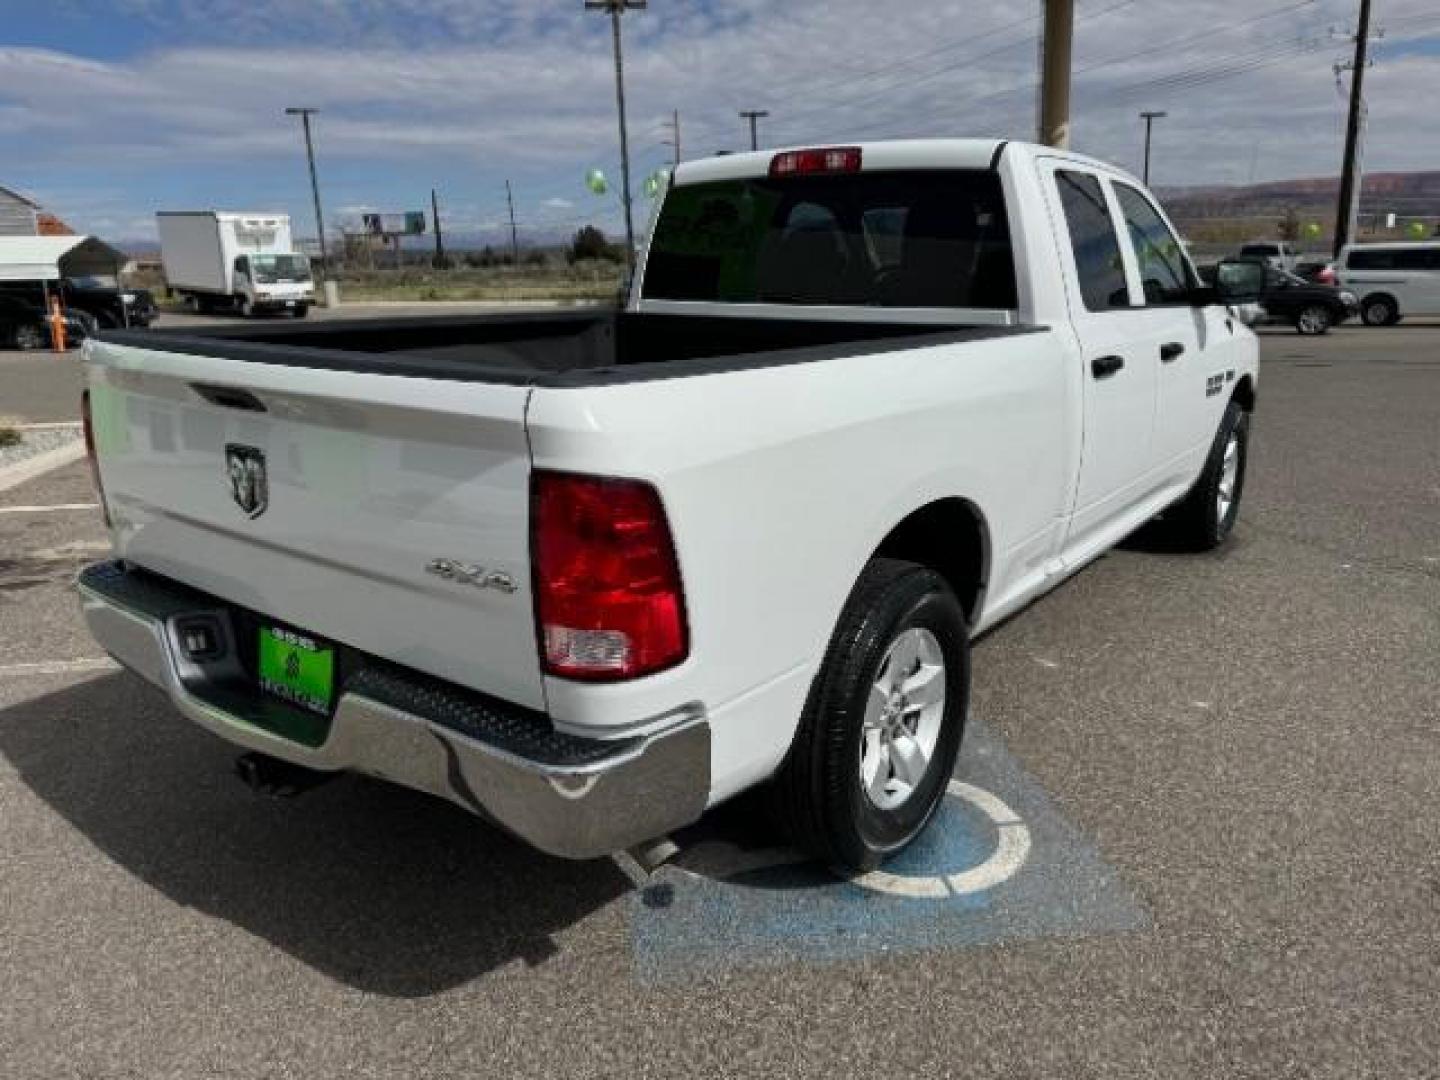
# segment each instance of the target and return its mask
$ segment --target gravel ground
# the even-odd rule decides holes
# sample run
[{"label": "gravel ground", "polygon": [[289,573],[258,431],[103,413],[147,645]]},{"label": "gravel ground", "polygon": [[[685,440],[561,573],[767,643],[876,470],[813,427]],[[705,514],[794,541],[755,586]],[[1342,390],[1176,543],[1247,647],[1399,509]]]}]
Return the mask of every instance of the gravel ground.
[{"label": "gravel ground", "polygon": [[23,430],[20,443],[7,446],[0,446],[0,470],[40,454],[65,446],[82,438],[82,433],[79,424],[56,428],[46,428]]}]

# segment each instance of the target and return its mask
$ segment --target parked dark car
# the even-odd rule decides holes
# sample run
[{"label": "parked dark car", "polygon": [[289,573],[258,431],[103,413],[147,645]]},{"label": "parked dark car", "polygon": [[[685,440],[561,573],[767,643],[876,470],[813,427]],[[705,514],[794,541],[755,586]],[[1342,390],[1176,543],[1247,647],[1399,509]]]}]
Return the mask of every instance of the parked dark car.
[{"label": "parked dark car", "polygon": [[1266,287],[1259,300],[1268,321],[1292,325],[1303,335],[1325,334],[1332,328],[1359,314],[1359,299],[1348,290],[1308,281],[1291,272],[1271,266],[1267,268]]},{"label": "parked dark car", "polygon": [[[29,350],[52,348],[51,326],[43,305],[18,295],[0,292],[0,346]],[[83,311],[67,310],[65,316],[67,347],[77,347],[97,330],[94,317]]]},{"label": "parked dark car", "polygon": [[67,309],[79,309],[93,316],[101,328],[148,327],[158,315],[158,308],[150,291],[143,289],[118,288],[93,278],[76,278],[60,281],[60,293]]}]

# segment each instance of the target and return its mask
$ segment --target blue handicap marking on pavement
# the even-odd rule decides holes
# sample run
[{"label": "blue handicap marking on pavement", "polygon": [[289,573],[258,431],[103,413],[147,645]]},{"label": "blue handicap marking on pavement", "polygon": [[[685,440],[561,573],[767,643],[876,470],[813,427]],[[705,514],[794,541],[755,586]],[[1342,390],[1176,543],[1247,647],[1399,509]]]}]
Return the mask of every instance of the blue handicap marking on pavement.
[{"label": "blue handicap marking on pavement", "polygon": [[981,723],[971,719],[956,776],[932,824],[913,846],[876,872],[845,880],[787,850],[754,848],[764,829],[719,812],[679,838],[681,852],[630,899],[632,939],[637,975],[649,982],[752,966],[835,962],[877,954],[951,949],[1051,936],[1079,936],[1135,930],[1149,926],[1149,917],[1088,840],[1060,814],[1040,786]]}]

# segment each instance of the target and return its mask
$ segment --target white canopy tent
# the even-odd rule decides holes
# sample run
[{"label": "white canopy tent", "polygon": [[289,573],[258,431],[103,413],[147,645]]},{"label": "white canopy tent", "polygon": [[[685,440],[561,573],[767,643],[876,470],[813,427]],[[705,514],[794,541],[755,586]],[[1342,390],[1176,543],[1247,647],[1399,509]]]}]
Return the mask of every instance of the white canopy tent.
[{"label": "white canopy tent", "polygon": [[46,282],[65,277],[117,275],[127,259],[124,253],[93,237],[71,235],[67,236],[0,236],[0,281]]}]

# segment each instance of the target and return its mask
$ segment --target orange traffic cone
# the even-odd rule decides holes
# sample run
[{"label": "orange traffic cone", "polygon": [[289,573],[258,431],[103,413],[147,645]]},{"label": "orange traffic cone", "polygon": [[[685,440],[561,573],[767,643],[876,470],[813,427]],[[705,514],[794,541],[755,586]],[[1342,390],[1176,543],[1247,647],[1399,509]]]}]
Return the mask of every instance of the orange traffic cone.
[{"label": "orange traffic cone", "polygon": [[49,320],[51,329],[52,346],[54,351],[62,353],[66,351],[67,346],[65,321],[59,297],[52,297]]}]

